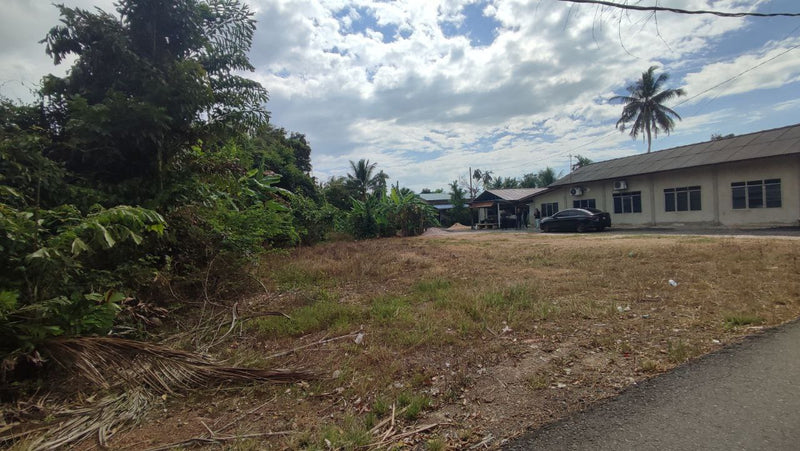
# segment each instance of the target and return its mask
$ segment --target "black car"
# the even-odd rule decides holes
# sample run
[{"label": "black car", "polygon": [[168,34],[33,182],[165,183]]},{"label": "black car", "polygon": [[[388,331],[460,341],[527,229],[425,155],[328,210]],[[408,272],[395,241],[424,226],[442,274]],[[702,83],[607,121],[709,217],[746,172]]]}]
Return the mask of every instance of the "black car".
[{"label": "black car", "polygon": [[541,229],[543,232],[560,231],[575,231],[581,233],[590,230],[602,231],[607,227],[611,227],[611,218],[609,213],[593,208],[574,208],[561,211],[541,220]]}]

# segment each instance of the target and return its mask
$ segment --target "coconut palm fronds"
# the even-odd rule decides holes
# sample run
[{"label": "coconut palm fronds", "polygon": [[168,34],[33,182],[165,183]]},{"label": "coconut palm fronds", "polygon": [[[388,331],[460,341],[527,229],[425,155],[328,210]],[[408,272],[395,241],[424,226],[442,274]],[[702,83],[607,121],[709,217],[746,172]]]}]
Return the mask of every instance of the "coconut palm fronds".
[{"label": "coconut palm fronds", "polygon": [[289,382],[314,378],[310,372],[280,369],[270,370],[223,366],[217,365],[197,354],[168,348],[155,344],[110,337],[81,337],[53,340],[46,347],[47,354],[67,370],[76,372],[82,377],[99,387],[108,388],[117,386],[128,387],[140,386],[163,393],[173,393],[177,390],[187,389],[205,385],[210,382],[227,380],[240,382],[253,381]]},{"label": "coconut palm fronds", "polygon": [[81,408],[67,409],[58,408],[53,415],[57,421],[32,429],[21,424],[0,430],[0,445],[23,440],[27,450],[46,450],[62,448],[96,435],[99,444],[103,447],[108,439],[124,425],[137,422],[161,396],[225,381],[236,382],[263,381],[270,382],[291,382],[314,378],[313,373],[280,369],[270,370],[216,365],[198,354],[173,349],[155,344],[110,337],[81,337],[55,339],[48,342],[42,349],[46,355],[67,371],[67,376],[77,382],[87,382],[93,386],[89,389],[100,389],[112,393]]}]

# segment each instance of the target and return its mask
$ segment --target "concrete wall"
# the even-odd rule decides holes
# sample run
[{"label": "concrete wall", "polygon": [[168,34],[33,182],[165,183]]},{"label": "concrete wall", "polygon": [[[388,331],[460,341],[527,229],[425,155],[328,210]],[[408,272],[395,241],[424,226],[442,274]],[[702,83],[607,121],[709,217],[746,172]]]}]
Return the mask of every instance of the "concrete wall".
[{"label": "concrete wall", "polygon": [[[706,225],[751,226],[800,225],[800,156],[792,155],[719,165],[624,178],[627,183],[627,190],[619,192],[641,192],[642,213],[614,213],[613,194],[613,180],[585,183],[579,184],[583,189],[583,195],[576,197],[570,195],[570,188],[579,185],[566,185],[533,198],[531,208],[541,208],[542,203],[558,202],[559,210],[573,207],[573,199],[595,199],[597,209],[611,213],[613,225],[674,225],[685,224]],[[778,208],[733,209],[731,183],[766,179],[781,179],[781,196],[782,206]],[[701,211],[665,211],[664,189],[690,186],[701,186]]]}]

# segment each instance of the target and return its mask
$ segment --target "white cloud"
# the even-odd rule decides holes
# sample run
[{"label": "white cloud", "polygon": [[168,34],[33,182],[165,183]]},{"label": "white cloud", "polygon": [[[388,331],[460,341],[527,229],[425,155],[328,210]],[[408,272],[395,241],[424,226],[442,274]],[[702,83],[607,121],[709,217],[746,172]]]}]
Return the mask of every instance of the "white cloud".
[{"label": "white cloud", "polygon": [[[685,77],[687,91],[696,95],[692,102],[697,102],[712,96],[716,98],[749,92],[764,89],[778,88],[800,80],[800,38],[792,38],[777,42],[771,42],[757,52],[742,55],[732,60],[705,65],[699,71],[690,73]],[[714,88],[725,82],[711,93],[710,88]]]},{"label": "white cloud", "polygon": [[[442,187],[472,166],[495,170],[498,175],[519,175],[548,166],[566,167],[568,155],[580,153],[596,160],[633,153],[643,146],[613,128],[621,108],[606,101],[653,64],[673,74],[672,82],[694,95],[750,67],[759,64],[800,42],[781,35],[796,25],[785,26],[767,34],[753,20],[659,14],[657,24],[648,14],[624,13],[615,9],[537,0],[489,0],[482,11],[500,24],[490,45],[472,48],[469,36],[444,36],[440,23],[471,25],[462,8],[475,0],[400,0],[389,2],[358,0],[247,0],[257,12],[258,28],[251,56],[257,71],[251,75],[269,89],[274,124],[307,134],[312,145],[315,174],[322,178],[346,173],[349,159],[371,158],[394,179],[412,188]],[[54,7],[30,0],[10,0],[0,21],[0,80],[19,79],[32,84],[53,68],[37,42],[58,19]],[[730,98],[756,90],[784,89],[799,80],[800,62],[797,49],[694,100]],[[712,111],[701,111],[679,123],[680,137],[706,139],[706,128],[720,126],[719,118],[736,118],[737,106],[717,100]],[[752,10],[772,7],[768,0],[680,0],[670,4],[691,9]],[[749,104],[750,120],[776,118],[774,111]],[[67,6],[89,6],[93,0],[66,0]],[[795,103],[787,103],[776,110],[795,108]],[[356,32],[371,22],[375,29]],[[675,142],[677,133],[660,142]],[[101,0],[108,11],[112,0]]]}]

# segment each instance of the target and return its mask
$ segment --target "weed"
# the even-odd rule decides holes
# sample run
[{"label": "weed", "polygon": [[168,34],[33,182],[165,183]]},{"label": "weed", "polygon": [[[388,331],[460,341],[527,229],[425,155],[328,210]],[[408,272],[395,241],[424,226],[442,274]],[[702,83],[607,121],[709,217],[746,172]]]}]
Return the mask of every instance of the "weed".
[{"label": "weed", "polygon": [[378,417],[382,417],[386,415],[389,411],[391,407],[390,403],[384,397],[380,396],[375,399],[372,406],[372,410]]},{"label": "weed", "polygon": [[546,373],[542,372],[540,373],[536,373],[526,378],[525,382],[528,388],[532,390],[536,391],[548,388],[552,381],[551,376]]},{"label": "weed", "polygon": [[400,322],[410,322],[412,318],[407,300],[401,297],[395,296],[386,296],[373,299],[371,310],[371,317],[376,320],[379,324],[385,325]]},{"label": "weed", "polygon": [[311,270],[296,264],[287,264],[273,270],[271,276],[272,281],[276,284],[279,289],[285,291],[301,289],[309,287],[314,287],[318,286],[327,278],[323,272],[318,270]]},{"label": "weed", "polygon": [[418,371],[413,374],[411,378],[411,386],[415,388],[420,388],[424,386],[429,384],[430,376],[422,372]]},{"label": "weed", "polygon": [[275,338],[289,336],[297,336],[321,330],[328,330],[333,333],[351,330],[362,320],[364,315],[359,307],[327,300],[297,309],[290,314],[291,318],[275,317],[260,318],[253,321],[253,327],[265,336]]},{"label": "weed", "polygon": [[743,313],[739,313],[737,314],[732,314],[724,316],[724,327],[727,329],[732,329],[738,326],[752,325],[764,323],[764,319],[759,316]]},{"label": "weed", "polygon": [[420,294],[426,294],[435,295],[442,291],[450,289],[451,285],[451,281],[444,279],[436,278],[434,279],[425,280],[417,282],[414,286],[414,291]]},{"label": "weed", "polygon": [[427,396],[419,394],[415,394],[407,392],[403,392],[398,395],[397,400],[398,406],[406,409],[403,415],[405,419],[412,421],[417,419],[420,413],[431,405],[431,400]]},{"label": "weed", "polygon": [[643,359],[640,364],[640,371],[647,373],[655,373],[659,371],[659,365],[657,361],[649,359]]},{"label": "weed", "polygon": [[427,441],[424,448],[428,451],[442,451],[446,449],[446,445],[444,441],[440,438],[435,438]]},{"label": "weed", "polygon": [[352,449],[369,445],[372,438],[364,422],[358,418],[348,414],[343,420],[341,427],[333,425],[327,426],[322,432],[322,440],[327,440],[332,448],[337,449]]},{"label": "weed", "polygon": [[669,341],[668,346],[667,353],[669,361],[676,364],[684,362],[693,356],[692,348],[691,348],[685,343],[680,339],[676,341]]}]

